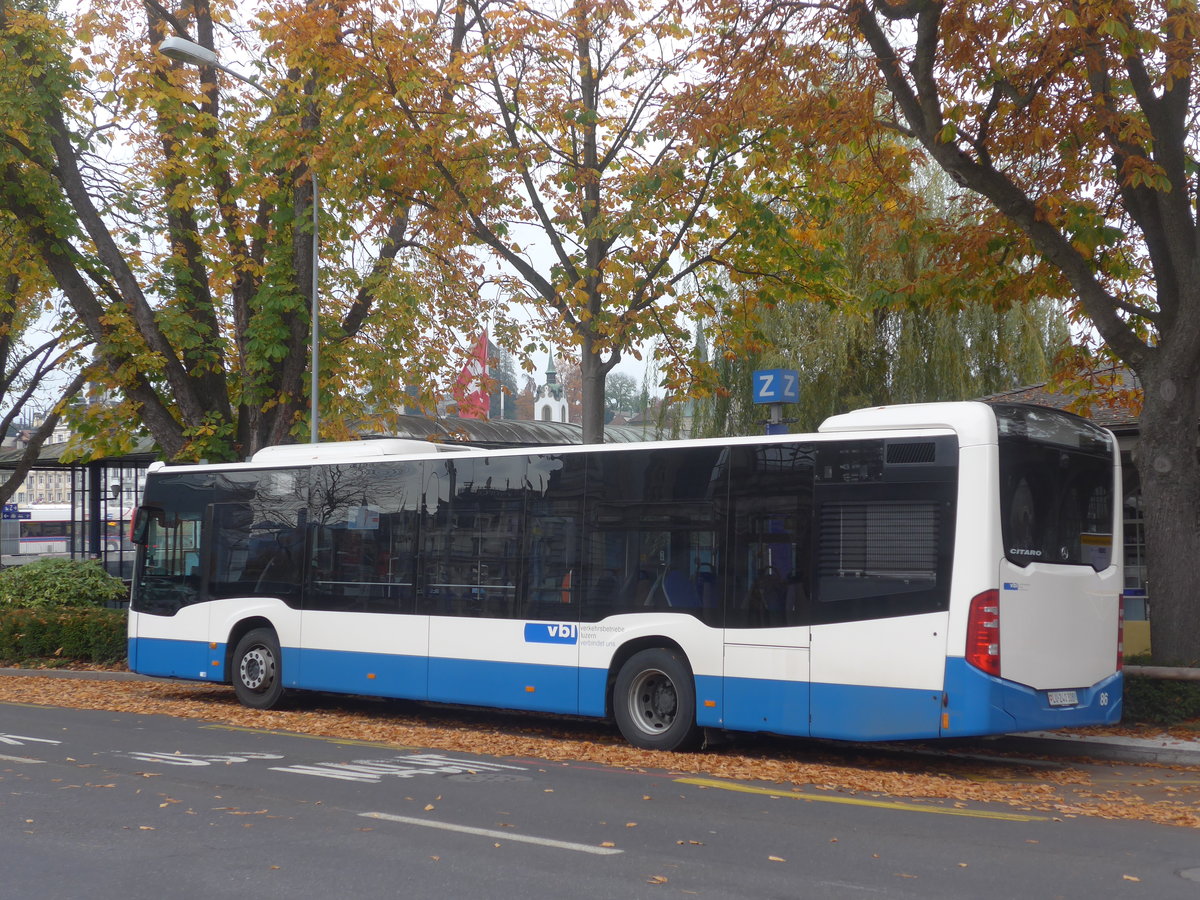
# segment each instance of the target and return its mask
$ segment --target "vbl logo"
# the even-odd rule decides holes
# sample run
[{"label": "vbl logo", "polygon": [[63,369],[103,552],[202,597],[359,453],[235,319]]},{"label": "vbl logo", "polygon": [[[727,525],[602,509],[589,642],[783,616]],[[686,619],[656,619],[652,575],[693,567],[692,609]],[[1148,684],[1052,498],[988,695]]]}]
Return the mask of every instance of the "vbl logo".
[{"label": "vbl logo", "polygon": [[526,623],[524,633],[525,641],[536,643],[576,644],[578,637],[578,625],[566,623]]}]

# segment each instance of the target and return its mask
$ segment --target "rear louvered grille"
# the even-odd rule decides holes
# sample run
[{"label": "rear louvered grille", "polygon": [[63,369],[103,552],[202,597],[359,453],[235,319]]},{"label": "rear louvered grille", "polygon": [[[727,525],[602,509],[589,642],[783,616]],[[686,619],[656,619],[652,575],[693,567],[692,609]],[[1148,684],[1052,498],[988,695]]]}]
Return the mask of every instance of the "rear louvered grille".
[{"label": "rear louvered grille", "polygon": [[933,441],[923,442],[889,443],[886,447],[886,461],[888,465],[934,463],[936,458],[936,448]]}]

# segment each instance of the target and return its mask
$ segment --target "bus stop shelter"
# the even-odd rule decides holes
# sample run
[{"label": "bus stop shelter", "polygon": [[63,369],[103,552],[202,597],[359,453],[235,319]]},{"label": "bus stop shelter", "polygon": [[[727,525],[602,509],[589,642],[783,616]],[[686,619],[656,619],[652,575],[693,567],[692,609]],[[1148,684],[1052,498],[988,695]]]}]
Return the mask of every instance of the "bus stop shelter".
[{"label": "bus stop shelter", "polygon": [[[124,577],[131,571],[133,558],[132,548],[123,537],[128,534],[129,516],[139,503],[146,467],[159,457],[150,439],[140,439],[128,453],[84,462],[61,462],[68,446],[64,443],[45,444],[29,472],[61,471],[67,475],[66,500],[61,504],[68,524],[64,554],[69,557],[101,560],[109,571]],[[20,553],[19,532],[21,518],[30,515],[31,505],[28,500],[23,504],[11,500],[5,507],[3,529],[0,533],[3,565],[25,563],[36,556]],[[0,477],[5,477],[15,469],[23,453],[22,447],[0,449]],[[106,540],[110,529],[107,523],[113,523],[113,529],[123,538]]]}]

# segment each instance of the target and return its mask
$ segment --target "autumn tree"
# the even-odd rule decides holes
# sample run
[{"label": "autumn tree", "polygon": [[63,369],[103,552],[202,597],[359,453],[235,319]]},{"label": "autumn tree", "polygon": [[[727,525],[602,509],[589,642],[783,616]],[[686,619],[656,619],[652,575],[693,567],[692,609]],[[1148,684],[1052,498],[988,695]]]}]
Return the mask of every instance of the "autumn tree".
[{"label": "autumn tree", "polygon": [[[602,439],[605,379],[614,366],[652,333],[687,343],[685,314],[698,300],[689,287],[692,273],[719,261],[738,224],[712,214],[716,199],[736,188],[744,164],[745,140],[732,108],[717,116],[704,90],[694,85],[706,36],[702,25],[676,4],[590,0],[525,4],[463,0],[441,7],[418,4],[385,14],[385,5],[364,0],[344,4],[336,60],[340,72],[339,115],[351,125],[359,155],[385,158],[397,199],[441,235],[437,250],[468,242],[474,246],[499,295],[538,311],[550,341],[579,348],[585,442]],[[435,174],[435,185],[418,186],[398,173],[416,165]]]},{"label": "autumn tree", "polygon": [[1200,635],[1191,562],[1200,552],[1200,469],[1196,449],[1200,404],[1200,275],[1197,212],[1200,172],[1196,152],[1199,14],[1195,2],[965,2],[856,0],[820,5],[797,2],[774,4],[759,18],[745,17],[747,45],[765,46],[781,28],[795,44],[822,49],[826,73],[855,88],[839,95],[846,105],[871,114],[872,124],[910,135],[956,183],[986,200],[993,214],[978,230],[1019,235],[1037,253],[1041,266],[1066,285],[1108,352],[1139,374],[1144,392],[1136,460],[1142,484],[1153,609],[1152,632],[1155,655],[1166,661],[1200,661]]},{"label": "autumn tree", "polygon": [[[463,278],[448,279],[406,255],[413,236],[405,206],[371,204],[376,181],[354,177],[376,161],[339,157],[326,113],[331,86],[321,65],[323,47],[337,36],[329,5],[303,2],[262,3],[252,19],[224,0],[198,0],[173,9],[152,0],[82,3],[59,15],[44,0],[0,0],[0,130],[0,209],[21,222],[27,248],[48,270],[96,347],[101,375],[122,399],[118,406],[97,409],[76,427],[102,441],[128,436],[131,421],[148,430],[168,458],[236,459],[268,444],[291,441],[308,433],[313,244],[314,170],[321,176],[320,264],[322,385],[322,431],[340,437],[363,409],[397,403],[405,385],[420,382],[425,394],[437,393],[424,371],[454,371],[459,336],[474,325],[477,309],[460,292]],[[164,57],[157,49],[166,36],[183,36],[228,59],[257,59],[246,85],[207,65],[197,68]]]},{"label": "autumn tree", "polygon": [[[29,424],[21,453],[0,483],[0,503],[6,502],[15,494],[66,411],[88,379],[91,370],[83,356],[89,343],[69,317],[58,319],[56,333],[45,333],[38,328],[39,318],[53,310],[52,281],[38,259],[31,255],[19,224],[12,217],[0,214],[0,410],[0,435],[9,436],[20,422]],[[39,422],[31,422],[35,409],[41,413]]]},{"label": "autumn tree", "polygon": [[536,380],[530,375],[523,373],[521,377],[521,386],[514,399],[515,418],[528,421],[534,420],[534,416],[537,388]]},{"label": "autumn tree", "polygon": [[580,362],[572,359],[560,358],[555,363],[557,382],[562,386],[563,396],[567,404],[569,422],[580,423],[584,409],[584,394],[583,367]]}]

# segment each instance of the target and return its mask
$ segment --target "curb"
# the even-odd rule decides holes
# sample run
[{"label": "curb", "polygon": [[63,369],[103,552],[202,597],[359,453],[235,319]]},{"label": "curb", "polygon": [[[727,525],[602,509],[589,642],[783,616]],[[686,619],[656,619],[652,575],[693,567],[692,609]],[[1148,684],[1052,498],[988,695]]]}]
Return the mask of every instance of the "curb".
[{"label": "curb", "polygon": [[1167,765],[1200,766],[1200,741],[1179,740],[1166,735],[1159,738],[1101,737],[1060,732],[1030,732],[1004,736],[996,739],[999,746],[1020,752],[1031,752],[1065,756],[1088,757],[1110,761],[1136,763],[1153,763]]}]

